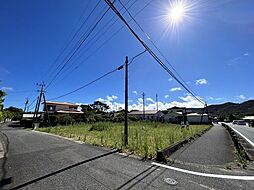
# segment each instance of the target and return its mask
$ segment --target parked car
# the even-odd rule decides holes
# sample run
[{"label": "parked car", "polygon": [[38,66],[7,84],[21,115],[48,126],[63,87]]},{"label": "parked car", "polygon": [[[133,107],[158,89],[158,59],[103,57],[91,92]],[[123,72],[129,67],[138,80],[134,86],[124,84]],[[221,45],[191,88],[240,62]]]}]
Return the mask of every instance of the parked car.
[{"label": "parked car", "polygon": [[246,125],[246,122],[243,120],[233,120],[232,124],[235,125]]}]

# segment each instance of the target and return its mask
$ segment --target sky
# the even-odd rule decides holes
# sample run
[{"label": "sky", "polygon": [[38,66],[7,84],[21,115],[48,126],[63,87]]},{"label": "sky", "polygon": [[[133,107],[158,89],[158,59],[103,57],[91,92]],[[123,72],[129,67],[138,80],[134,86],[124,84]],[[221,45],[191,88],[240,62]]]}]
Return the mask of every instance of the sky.
[{"label": "sky", "polygon": [[[28,98],[31,111],[35,105],[35,100],[38,95],[39,83],[46,82],[46,98],[51,99],[76,89],[88,83],[123,64],[127,55],[130,59],[144,50],[142,46],[113,12],[109,10],[87,38],[79,49],[68,62],[66,62],[80,41],[95,24],[108,7],[103,0],[11,0],[0,0],[0,81],[0,89],[7,93],[4,104],[5,107],[14,106],[23,108],[27,97]],[[254,98],[253,82],[254,78],[254,0],[223,0],[219,1],[205,0],[137,0],[121,0],[135,19],[173,67],[188,86],[200,99],[209,105],[227,102],[243,102]],[[146,109],[156,109],[155,98],[158,93],[159,110],[166,109],[173,106],[202,107],[202,105],[179,84],[146,52],[135,59],[129,67],[129,109],[142,109],[142,93],[145,92],[145,99]],[[104,101],[114,110],[124,108],[124,70],[120,70],[85,88],[72,94],[55,100],[83,104],[91,103],[96,100]],[[120,3],[116,0],[115,5],[136,32],[163,61],[170,69],[170,67],[141,30],[125,11]],[[173,4],[179,2],[184,5],[184,14],[178,22],[173,22],[169,15]],[[59,71],[65,63],[63,70]],[[58,72],[59,76],[54,78]]]}]

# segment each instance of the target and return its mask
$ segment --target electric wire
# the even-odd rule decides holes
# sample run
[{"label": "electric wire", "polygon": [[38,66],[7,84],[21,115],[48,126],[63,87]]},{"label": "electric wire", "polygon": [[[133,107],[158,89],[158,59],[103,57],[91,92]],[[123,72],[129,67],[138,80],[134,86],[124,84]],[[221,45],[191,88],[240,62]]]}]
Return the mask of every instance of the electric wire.
[{"label": "electric wire", "polygon": [[172,69],[176,74],[182,81],[192,92],[194,94],[196,94],[189,86],[181,76],[176,70],[173,66],[164,55],[162,52],[154,42],[151,38],[144,30],[134,17],[132,15],[130,12],[122,2],[121,0],[118,0],[119,2],[128,14],[136,24],[139,28],[144,34],[151,43],[159,53],[164,59],[167,63]]},{"label": "electric wire", "polygon": [[[123,69],[123,68],[125,64],[123,64],[118,67],[110,71],[95,79],[80,87],[76,89],[62,95],[52,98],[48,99],[48,101],[56,100],[57,99],[67,96],[76,92],[91,85],[96,82],[115,72],[120,70]],[[128,64],[128,65],[132,64],[135,59],[145,53],[148,50],[145,50],[141,52],[133,57]]]},{"label": "electric wire", "polygon": [[[86,51],[84,52],[88,52],[104,35],[105,37],[105,33],[108,32],[109,28],[110,30],[114,24],[118,21],[118,17],[116,15],[112,15],[114,16],[104,25],[103,24],[102,30],[100,30],[81,48],[79,53],[85,49]],[[86,57],[86,59],[81,62],[77,65],[69,72],[64,76],[63,76],[61,80],[62,80],[72,73],[77,69],[86,61],[100,49],[109,41],[108,39],[106,43],[102,42],[104,43],[98,48]],[[83,56],[84,55],[79,55],[81,56],[75,57],[77,58],[72,61],[73,63],[62,72],[64,73],[72,68],[74,63]],[[134,1],[128,8],[131,8],[136,2],[135,0]],[[132,1],[130,0],[125,4],[127,5]],[[116,18],[111,24],[111,22],[116,16]],[[117,34],[113,34],[112,37],[115,35]],[[87,46],[89,44],[90,44],[88,47]],[[92,40],[96,39],[95,40],[95,41]],[[86,46],[86,49],[85,48]]]},{"label": "electric wire", "polygon": [[[47,78],[48,75],[49,79],[53,73],[52,71],[54,64],[58,63],[57,62],[73,41],[77,35],[81,30],[82,28],[87,22],[90,17],[98,6],[101,1],[101,0],[98,1],[98,2],[89,14],[87,18],[85,20],[79,27],[75,33],[74,32],[74,29],[77,27],[73,27],[73,29],[68,38],[69,39],[56,58],[51,64],[49,67],[48,72],[47,70],[46,76],[42,76],[40,80],[39,80],[40,82],[43,78]],[[88,6],[89,8],[89,3],[91,2],[90,0],[88,4],[79,18],[77,24],[76,22],[76,26],[80,21],[85,13],[86,13]],[[59,64],[56,69],[57,70],[60,66]],[[75,34],[73,35],[72,35],[73,33]]]},{"label": "electric wire", "polygon": [[87,39],[92,33],[101,21],[105,16],[110,9],[111,8],[107,8],[107,9],[100,18],[93,26],[81,41],[77,47],[71,54],[69,58],[68,58],[60,69],[55,75],[52,79],[48,84],[45,89],[47,89],[53,82],[61,72],[66,66],[72,58],[80,48]]},{"label": "electric wire", "polygon": [[197,100],[201,103],[204,104],[205,104],[200,98],[194,95],[192,91],[187,88],[174,74],[162,61],[149,47],[137,34],[131,27],[125,19],[121,14],[111,2],[110,0],[104,0],[109,6],[118,16],[124,23],[130,31],[135,37],[149,53],[162,68],[173,78],[188,92]]},{"label": "electric wire", "polygon": [[[66,77],[80,67],[82,63],[83,64],[86,61],[96,53],[105,45],[115,36],[125,27],[123,26],[121,27],[108,38],[97,48],[90,54],[81,62],[68,73],[64,78]],[[134,16],[134,18],[140,14],[144,9],[150,5],[153,0],[150,0],[146,5],[137,12]],[[131,19],[127,22],[131,22],[133,20]],[[95,42],[93,44],[97,42],[95,40]]]}]

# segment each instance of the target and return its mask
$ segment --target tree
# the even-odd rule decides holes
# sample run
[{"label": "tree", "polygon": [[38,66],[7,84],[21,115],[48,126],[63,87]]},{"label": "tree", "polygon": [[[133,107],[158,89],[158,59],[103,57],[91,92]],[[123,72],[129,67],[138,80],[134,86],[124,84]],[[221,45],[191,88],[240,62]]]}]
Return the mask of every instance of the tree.
[{"label": "tree", "polygon": [[0,121],[3,120],[3,108],[4,96],[6,96],[6,93],[4,91],[0,90]]},{"label": "tree", "polygon": [[232,114],[230,114],[229,117],[229,121],[230,121],[233,122],[231,121],[238,119]]},{"label": "tree", "polygon": [[22,118],[23,110],[20,108],[14,107],[10,106],[12,107],[5,108],[3,112],[4,112],[4,120],[8,119],[15,120],[20,120]]},{"label": "tree", "polygon": [[110,107],[106,104],[99,101],[95,101],[94,103],[89,105],[95,112],[96,113],[102,113],[106,112],[109,108]]}]

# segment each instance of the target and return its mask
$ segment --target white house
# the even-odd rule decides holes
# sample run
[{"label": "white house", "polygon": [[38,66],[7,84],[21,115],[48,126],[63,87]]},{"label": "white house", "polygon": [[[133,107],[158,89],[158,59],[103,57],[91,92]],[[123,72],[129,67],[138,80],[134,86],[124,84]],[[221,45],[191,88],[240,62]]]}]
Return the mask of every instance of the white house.
[{"label": "white house", "polygon": [[[48,113],[53,114],[83,114],[83,112],[78,109],[79,105],[74,104],[65,102],[56,102],[46,101],[47,109]],[[44,107],[43,111],[45,112],[46,110],[45,104]]]},{"label": "white house", "polygon": [[132,116],[142,120],[146,120],[161,121],[163,118],[164,114],[160,111],[157,112],[156,110],[146,110],[145,112],[141,111],[132,111],[127,115]]},{"label": "white house", "polygon": [[164,115],[164,120],[165,122],[174,123],[180,123],[183,119],[183,117],[182,112],[177,112],[171,111],[173,112],[170,112]]},{"label": "white house", "polygon": [[247,123],[247,126],[252,127],[254,127],[254,116],[246,116],[242,119]]},{"label": "white house", "polygon": [[187,121],[190,123],[200,123],[201,121],[201,117],[202,119],[202,123],[208,123],[209,121],[208,114],[205,113],[205,115],[204,113],[202,118],[202,114],[194,113],[189,113],[191,114],[187,114]]}]

